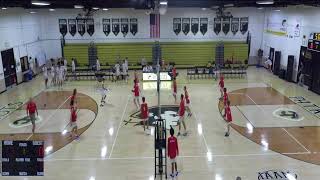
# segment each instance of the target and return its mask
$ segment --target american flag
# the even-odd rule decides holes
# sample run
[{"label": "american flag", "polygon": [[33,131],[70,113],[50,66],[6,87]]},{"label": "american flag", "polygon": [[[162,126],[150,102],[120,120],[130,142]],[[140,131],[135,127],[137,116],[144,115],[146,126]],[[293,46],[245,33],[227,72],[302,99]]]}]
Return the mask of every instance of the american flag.
[{"label": "american flag", "polygon": [[160,14],[150,14],[150,38],[160,38]]}]

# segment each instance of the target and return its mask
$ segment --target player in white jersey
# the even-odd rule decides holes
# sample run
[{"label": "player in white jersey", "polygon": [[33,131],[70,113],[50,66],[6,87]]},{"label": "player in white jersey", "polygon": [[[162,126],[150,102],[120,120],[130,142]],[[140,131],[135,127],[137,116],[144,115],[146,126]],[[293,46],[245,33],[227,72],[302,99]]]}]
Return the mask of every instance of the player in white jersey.
[{"label": "player in white jersey", "polygon": [[46,65],[44,65],[43,68],[43,74],[45,83],[45,87],[48,88],[48,71]]}]

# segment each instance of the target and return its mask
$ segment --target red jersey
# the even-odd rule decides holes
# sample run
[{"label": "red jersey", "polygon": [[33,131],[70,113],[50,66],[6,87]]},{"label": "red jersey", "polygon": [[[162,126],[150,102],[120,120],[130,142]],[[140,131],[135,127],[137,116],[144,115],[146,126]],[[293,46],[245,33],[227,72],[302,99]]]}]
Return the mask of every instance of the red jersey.
[{"label": "red jersey", "polygon": [[224,101],[224,103],[225,105],[228,99],[228,95],[225,91],[223,99]]},{"label": "red jersey", "polygon": [[30,101],[27,105],[27,108],[26,109],[29,114],[34,114],[36,112],[37,108],[36,104],[35,103],[31,101],[31,103]]},{"label": "red jersey", "polygon": [[189,104],[190,102],[189,95],[187,91],[185,91],[185,95],[186,103]]},{"label": "red jersey", "polygon": [[222,78],[220,78],[219,85],[221,88],[224,88],[224,79]]},{"label": "red jersey", "polygon": [[174,93],[177,93],[177,84],[175,80],[173,83],[173,89]]},{"label": "red jersey", "polygon": [[76,122],[77,118],[77,116],[76,109],[73,109],[72,107],[71,114],[71,122]]},{"label": "red jersey", "polygon": [[179,116],[183,116],[185,113],[185,107],[184,100],[181,100],[179,110]]},{"label": "red jersey", "polygon": [[172,74],[175,79],[176,76],[176,70],[175,66],[172,70]]},{"label": "red jersey", "polygon": [[140,96],[140,92],[138,84],[136,83],[134,86],[133,93],[134,91],[134,96],[136,97]]},{"label": "red jersey", "polygon": [[168,156],[170,159],[174,159],[177,155],[179,155],[178,143],[176,137],[172,136],[168,138]]},{"label": "red jersey", "polygon": [[141,118],[143,119],[147,119],[148,117],[148,107],[147,103],[142,103],[140,108],[141,114]]},{"label": "red jersey", "polygon": [[230,106],[227,106],[226,111],[226,121],[228,122],[232,122],[232,116]]}]

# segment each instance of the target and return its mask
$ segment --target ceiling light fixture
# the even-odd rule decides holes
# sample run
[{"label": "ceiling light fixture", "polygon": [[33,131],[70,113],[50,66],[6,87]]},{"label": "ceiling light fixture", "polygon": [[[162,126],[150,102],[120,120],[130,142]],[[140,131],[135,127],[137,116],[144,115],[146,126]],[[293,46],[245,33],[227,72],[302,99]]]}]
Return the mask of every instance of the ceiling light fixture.
[{"label": "ceiling light fixture", "polygon": [[32,11],[29,12],[32,14],[36,14],[38,12]]},{"label": "ceiling light fixture", "polygon": [[81,9],[85,7],[81,5],[80,5],[74,5],[75,10],[76,9]]},{"label": "ceiling light fixture", "polygon": [[30,2],[32,3],[31,4],[38,6],[46,6],[50,5],[50,3],[46,1],[42,1],[34,0]]},{"label": "ceiling light fixture", "polygon": [[260,8],[256,8],[259,10],[265,9],[262,7],[258,7]]},{"label": "ceiling light fixture", "polygon": [[274,1],[272,0],[264,0],[260,1],[256,1],[256,4],[265,5],[269,5],[274,4]]},{"label": "ceiling light fixture", "polygon": [[55,9],[49,9],[49,11],[55,11]]},{"label": "ceiling light fixture", "polygon": [[91,9],[95,10],[99,10],[99,8],[98,7],[94,7]]},{"label": "ceiling light fixture", "polygon": [[160,1],[160,5],[167,5],[169,3],[166,1]]},{"label": "ceiling light fixture", "polygon": [[0,8],[3,10],[4,10],[8,9],[5,7]]},{"label": "ceiling light fixture", "polygon": [[276,9],[273,11],[278,11],[276,12],[282,11],[280,9]]},{"label": "ceiling light fixture", "polygon": [[110,9],[106,8],[101,9],[104,11],[108,11]]},{"label": "ceiling light fixture", "polygon": [[204,11],[208,9],[206,8],[200,8]]},{"label": "ceiling light fixture", "polygon": [[225,4],[224,7],[233,7],[235,5],[233,4]]}]

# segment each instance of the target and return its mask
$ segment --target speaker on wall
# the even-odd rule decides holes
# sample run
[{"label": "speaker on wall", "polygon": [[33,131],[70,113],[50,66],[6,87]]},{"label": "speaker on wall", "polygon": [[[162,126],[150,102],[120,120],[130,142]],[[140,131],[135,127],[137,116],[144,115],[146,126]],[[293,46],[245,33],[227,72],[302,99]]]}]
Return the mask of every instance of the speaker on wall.
[{"label": "speaker on wall", "polygon": [[288,58],[287,68],[286,75],[286,80],[290,82],[292,82],[293,71],[294,65],[294,57],[293,55],[289,55]]},{"label": "speaker on wall", "polygon": [[281,56],[281,51],[276,51],[275,53],[275,57],[273,65],[273,71],[274,75],[278,75],[280,70]]}]

